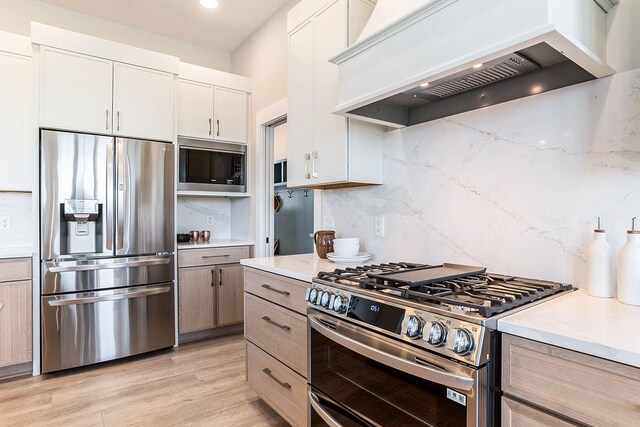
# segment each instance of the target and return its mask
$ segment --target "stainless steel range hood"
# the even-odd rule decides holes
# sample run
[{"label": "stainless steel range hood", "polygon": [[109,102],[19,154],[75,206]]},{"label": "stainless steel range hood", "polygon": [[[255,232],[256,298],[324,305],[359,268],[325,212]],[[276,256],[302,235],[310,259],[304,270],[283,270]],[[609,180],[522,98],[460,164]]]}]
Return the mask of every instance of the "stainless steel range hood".
[{"label": "stainless steel range hood", "polygon": [[606,64],[606,13],[619,0],[378,0],[374,13],[357,42],[330,61],[339,65],[339,104],[333,113],[394,127],[404,127],[544,92],[613,74],[614,70]]}]

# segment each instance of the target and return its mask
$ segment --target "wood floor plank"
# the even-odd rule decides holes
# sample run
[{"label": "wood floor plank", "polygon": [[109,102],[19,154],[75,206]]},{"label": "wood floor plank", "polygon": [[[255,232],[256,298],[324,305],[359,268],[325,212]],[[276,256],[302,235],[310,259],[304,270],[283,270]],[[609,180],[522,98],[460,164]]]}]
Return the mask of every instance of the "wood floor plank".
[{"label": "wood floor plank", "polygon": [[245,381],[245,352],[243,335],[239,334],[186,345],[177,348],[130,359],[50,375],[0,382],[0,425],[41,426],[154,426],[193,425],[212,426],[288,426],[286,422],[257,396]]}]

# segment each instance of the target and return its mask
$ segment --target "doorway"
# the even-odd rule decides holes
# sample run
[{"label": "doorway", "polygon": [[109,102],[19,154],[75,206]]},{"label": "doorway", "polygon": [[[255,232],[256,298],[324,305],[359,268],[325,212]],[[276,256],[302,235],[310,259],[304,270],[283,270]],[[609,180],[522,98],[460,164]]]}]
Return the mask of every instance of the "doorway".
[{"label": "doorway", "polygon": [[[292,143],[287,137],[287,100],[284,99],[256,113],[257,132],[256,157],[257,161],[256,178],[257,189],[255,210],[256,214],[256,236],[255,257],[262,257],[280,255],[313,252],[313,230],[319,229],[321,214],[321,190],[295,189],[286,187],[287,144]],[[279,244],[276,249],[276,239]]]}]

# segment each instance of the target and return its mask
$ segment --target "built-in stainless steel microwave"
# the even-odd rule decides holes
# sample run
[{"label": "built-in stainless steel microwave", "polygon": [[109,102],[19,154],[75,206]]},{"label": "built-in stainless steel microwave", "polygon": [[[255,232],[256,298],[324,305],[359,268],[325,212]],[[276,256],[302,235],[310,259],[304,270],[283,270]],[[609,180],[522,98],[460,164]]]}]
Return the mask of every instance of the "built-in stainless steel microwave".
[{"label": "built-in stainless steel microwave", "polygon": [[246,192],[246,146],[241,144],[213,142],[183,138],[178,138],[179,150],[179,177],[177,190],[190,191],[236,192]]}]

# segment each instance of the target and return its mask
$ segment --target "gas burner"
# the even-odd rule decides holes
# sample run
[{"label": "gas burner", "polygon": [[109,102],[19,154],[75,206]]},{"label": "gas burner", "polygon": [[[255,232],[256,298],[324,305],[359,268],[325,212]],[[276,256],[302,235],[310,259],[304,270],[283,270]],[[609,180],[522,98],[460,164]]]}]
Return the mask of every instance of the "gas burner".
[{"label": "gas burner", "polygon": [[486,318],[559,292],[571,289],[571,285],[486,273],[486,268],[452,264],[445,264],[432,266],[405,262],[377,264],[338,269],[333,272],[322,272],[316,277],[319,281],[351,286],[399,298],[403,298],[427,305],[434,305],[450,310],[479,315]]}]

